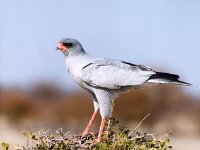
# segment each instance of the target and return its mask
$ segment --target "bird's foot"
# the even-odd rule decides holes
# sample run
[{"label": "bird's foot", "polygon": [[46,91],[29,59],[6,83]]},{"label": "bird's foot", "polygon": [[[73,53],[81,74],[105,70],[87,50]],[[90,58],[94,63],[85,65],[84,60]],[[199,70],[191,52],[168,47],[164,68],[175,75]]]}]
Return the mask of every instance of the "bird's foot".
[{"label": "bird's foot", "polygon": [[97,143],[101,142],[101,138],[97,138],[94,143],[95,144],[99,144]]},{"label": "bird's foot", "polygon": [[101,137],[103,133],[104,125],[105,127],[106,119],[104,117],[101,122],[101,123],[98,135],[97,140],[96,138],[95,144],[99,143],[100,141],[101,143]]},{"label": "bird's foot", "polygon": [[85,137],[89,134],[92,135],[94,135],[94,132],[86,132],[84,131],[81,135],[81,137]]},{"label": "bird's foot", "polygon": [[90,133],[88,132],[83,132],[81,135],[81,137],[84,137]]},{"label": "bird's foot", "polygon": [[107,139],[102,138],[98,138],[94,141],[94,145],[95,144],[101,143],[99,142],[106,143],[107,141]]}]

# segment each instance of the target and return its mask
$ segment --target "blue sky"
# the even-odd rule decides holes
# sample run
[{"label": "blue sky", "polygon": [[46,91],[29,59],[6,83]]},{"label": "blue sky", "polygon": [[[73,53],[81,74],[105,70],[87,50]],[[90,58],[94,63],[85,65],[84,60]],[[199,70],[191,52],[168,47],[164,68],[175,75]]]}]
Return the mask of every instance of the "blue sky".
[{"label": "blue sky", "polygon": [[[69,89],[77,86],[71,79],[65,68],[64,59],[63,55],[55,50],[56,45],[61,38],[70,37],[78,39],[82,44],[87,52],[94,56],[111,58],[123,60],[138,64],[142,64],[150,66],[154,69],[180,74],[181,79],[195,84],[200,86],[200,1],[196,0],[192,0],[188,1],[184,0],[162,0],[164,1],[156,0],[129,0],[123,1],[109,0],[70,0],[41,0],[0,0],[0,82],[2,86],[15,86],[13,85],[25,86],[30,85],[37,81],[46,81],[50,80]],[[187,90],[196,93],[200,91],[198,87]]]}]

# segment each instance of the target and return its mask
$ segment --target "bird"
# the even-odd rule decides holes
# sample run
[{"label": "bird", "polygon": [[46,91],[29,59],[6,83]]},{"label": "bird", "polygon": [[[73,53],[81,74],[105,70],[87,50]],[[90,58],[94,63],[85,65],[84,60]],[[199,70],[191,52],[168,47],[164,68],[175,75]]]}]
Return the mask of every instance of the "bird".
[{"label": "bird", "polygon": [[59,50],[63,53],[65,57],[65,61],[67,69],[74,81],[84,89],[89,92],[92,98],[93,103],[94,107],[94,111],[92,116],[87,126],[83,132],[81,137],[85,137],[90,131],[92,125],[99,110],[101,117],[101,122],[98,134],[96,141],[97,143],[101,141],[101,137],[103,133],[105,124],[108,119],[112,117],[113,102],[120,92],[128,91],[130,89],[138,88],[154,84],[163,84],[186,85],[191,85],[190,83],[184,82],[179,80],[179,76],[175,74],[160,72],[155,71],[149,67],[144,65],[139,65],[123,61],[105,58],[98,58],[90,56],[84,49],[80,42],[78,40],[70,38],[64,38],[59,41],[57,45],[57,50]]}]

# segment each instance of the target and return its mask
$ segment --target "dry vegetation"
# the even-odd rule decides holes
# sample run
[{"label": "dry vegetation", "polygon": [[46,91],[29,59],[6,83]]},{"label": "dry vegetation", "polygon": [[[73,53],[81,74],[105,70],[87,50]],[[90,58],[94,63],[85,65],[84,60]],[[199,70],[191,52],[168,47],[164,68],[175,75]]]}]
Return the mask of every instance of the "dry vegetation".
[{"label": "dry vegetation", "polygon": [[[138,126],[131,132],[127,129],[125,127],[119,126],[119,121],[113,118],[112,117],[106,125],[104,133],[103,133],[101,142],[96,143],[97,134],[92,133],[87,135],[86,137],[82,137],[79,135],[70,135],[68,130],[65,134],[62,129],[62,128],[56,131],[56,133],[51,134],[48,130],[46,131],[41,130],[37,133],[29,132],[25,132],[24,134],[27,138],[27,144],[23,146],[21,145],[15,144],[14,147],[15,150],[69,150],[73,150],[75,149],[80,150],[84,149],[103,150],[132,150],[171,150],[173,146],[169,146],[169,133],[163,135],[159,137],[158,135],[146,133],[141,134],[137,130],[138,128],[147,116],[138,124]],[[2,143],[3,150],[8,150],[10,145],[6,143]]]}]

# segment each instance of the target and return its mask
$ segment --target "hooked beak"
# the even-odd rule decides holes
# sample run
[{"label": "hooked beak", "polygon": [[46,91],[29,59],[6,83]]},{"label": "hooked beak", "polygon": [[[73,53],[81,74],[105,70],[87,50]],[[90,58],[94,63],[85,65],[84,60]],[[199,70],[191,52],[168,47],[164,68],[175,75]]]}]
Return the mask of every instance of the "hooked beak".
[{"label": "hooked beak", "polygon": [[56,50],[60,50],[60,51],[64,52],[68,51],[67,47],[64,46],[63,43],[59,42],[61,43],[58,43]]}]

